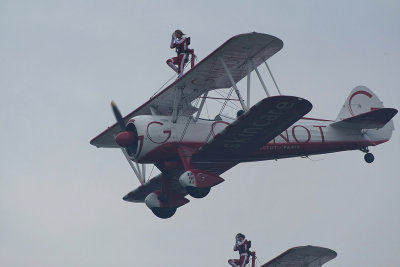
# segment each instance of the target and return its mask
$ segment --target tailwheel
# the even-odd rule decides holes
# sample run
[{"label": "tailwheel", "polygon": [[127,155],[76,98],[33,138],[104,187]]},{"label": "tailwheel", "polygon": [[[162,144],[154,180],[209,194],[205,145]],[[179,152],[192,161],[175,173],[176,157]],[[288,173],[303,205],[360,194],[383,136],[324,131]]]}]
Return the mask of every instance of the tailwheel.
[{"label": "tailwheel", "polygon": [[195,198],[203,198],[208,195],[211,189],[211,187],[200,188],[196,187],[188,186],[186,189],[189,195]]},{"label": "tailwheel", "polygon": [[360,150],[365,153],[364,158],[364,160],[368,163],[372,163],[374,160],[374,156],[371,152],[370,154],[368,147],[365,147],[361,149]]},{"label": "tailwheel", "polygon": [[364,156],[365,161],[368,163],[372,163],[374,160],[374,156],[373,154],[368,152],[368,154],[367,152]]}]

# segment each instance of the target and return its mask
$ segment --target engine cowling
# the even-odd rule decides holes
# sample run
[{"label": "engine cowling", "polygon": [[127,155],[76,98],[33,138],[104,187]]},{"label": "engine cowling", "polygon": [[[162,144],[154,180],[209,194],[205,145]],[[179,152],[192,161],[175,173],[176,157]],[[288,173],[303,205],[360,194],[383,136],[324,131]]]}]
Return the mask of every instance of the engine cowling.
[{"label": "engine cowling", "polygon": [[175,213],[178,207],[182,206],[189,202],[189,200],[182,196],[177,194],[171,194],[173,193],[167,194],[163,193],[160,191],[156,191],[151,193],[146,197],[144,201],[148,208],[150,208],[155,215],[160,218],[166,219],[172,217]]},{"label": "engine cowling", "polygon": [[[135,136],[133,137],[127,133],[118,135],[118,141],[123,145],[129,145],[135,141],[134,149],[131,149],[132,152],[131,159],[137,161],[143,160],[144,162],[153,163],[155,159],[160,160],[160,155],[162,156],[169,157],[168,153],[171,152],[177,153],[175,149],[168,150],[168,144],[175,141],[174,138],[172,125],[169,117],[165,116],[141,115],[131,118],[126,127],[127,131],[134,132]],[[160,147],[163,147],[162,152],[156,150]],[[147,154],[150,152],[155,155]]]},{"label": "engine cowling", "polygon": [[210,191],[211,187],[212,187],[224,181],[224,179],[212,173],[203,170],[193,169],[188,171],[187,171],[182,174],[179,179],[180,184],[187,190],[188,194],[195,198],[202,198],[208,195]]}]

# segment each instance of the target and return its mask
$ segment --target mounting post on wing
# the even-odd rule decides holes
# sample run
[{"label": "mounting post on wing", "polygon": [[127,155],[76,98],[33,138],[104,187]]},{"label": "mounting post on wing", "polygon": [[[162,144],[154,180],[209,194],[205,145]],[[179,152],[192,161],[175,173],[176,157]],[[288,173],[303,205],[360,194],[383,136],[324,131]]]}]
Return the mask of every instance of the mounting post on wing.
[{"label": "mounting post on wing", "polygon": [[206,91],[203,96],[203,98],[201,102],[195,118],[194,121],[196,123],[200,115],[206,100],[208,93],[208,91]]},{"label": "mounting post on wing", "polygon": [[173,105],[172,120],[173,123],[176,123],[177,119],[178,111],[179,104],[181,99],[181,94],[183,90],[183,88],[175,88],[175,96]]},{"label": "mounting post on wing", "polygon": [[[141,184],[144,184],[145,182],[145,176],[143,175],[142,174],[135,166],[130,159],[125,149],[121,148],[122,151],[127,160],[134,172],[138,179]],[[138,167],[139,169],[139,166]]]},{"label": "mounting post on wing", "polygon": [[244,111],[247,111],[248,109],[245,105],[243,99],[240,94],[239,90],[235,83],[233,78],[226,64],[221,56],[218,57],[220,61],[223,66],[226,73],[230,80],[233,87],[234,88],[237,95],[240,101],[242,107]]},{"label": "mounting post on wing", "polygon": [[265,64],[267,68],[274,83],[276,87],[279,94],[280,95],[282,95],[278,86],[272,73],[266,61],[264,61]]},{"label": "mounting post on wing", "polygon": [[251,61],[253,65],[254,69],[255,70],[258,77],[268,97],[270,97],[270,95],[264,82],[256,66],[255,66],[253,61]]}]

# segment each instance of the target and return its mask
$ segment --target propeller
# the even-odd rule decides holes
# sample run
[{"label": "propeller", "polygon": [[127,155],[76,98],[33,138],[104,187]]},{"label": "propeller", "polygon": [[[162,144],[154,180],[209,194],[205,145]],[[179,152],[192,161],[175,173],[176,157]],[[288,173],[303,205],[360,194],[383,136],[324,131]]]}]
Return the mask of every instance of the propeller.
[{"label": "propeller", "polygon": [[134,133],[134,132],[126,130],[126,126],[123,118],[119,110],[114,101],[112,101],[111,104],[112,110],[119,126],[121,130],[121,132],[117,134],[116,138],[115,139],[117,144],[122,147],[127,148],[128,148],[134,145],[136,141],[136,137]]},{"label": "propeller", "polygon": [[114,115],[121,130],[121,131],[125,131],[126,128],[124,120],[119,110],[114,101],[113,102],[112,100],[111,105]]}]

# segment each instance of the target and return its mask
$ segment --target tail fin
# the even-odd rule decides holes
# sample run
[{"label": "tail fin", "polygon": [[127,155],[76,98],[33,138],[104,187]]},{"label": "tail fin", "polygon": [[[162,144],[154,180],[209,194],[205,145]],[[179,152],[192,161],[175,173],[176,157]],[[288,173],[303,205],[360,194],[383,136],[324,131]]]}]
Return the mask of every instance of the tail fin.
[{"label": "tail fin", "polygon": [[[394,129],[394,125],[391,119],[398,113],[397,109],[391,108],[384,108],[383,104],[371,90],[364,86],[358,86],[351,91],[351,92],[343,106],[335,122],[330,124],[332,127],[338,127],[362,130],[363,129],[382,129],[378,135],[377,131],[375,137],[379,139],[384,137],[389,140]],[[369,135],[373,136],[374,132],[369,131]]]},{"label": "tail fin", "polygon": [[375,94],[368,88],[364,86],[356,86],[351,92],[344,104],[335,121],[340,121],[361,114],[383,108],[383,104]]}]

